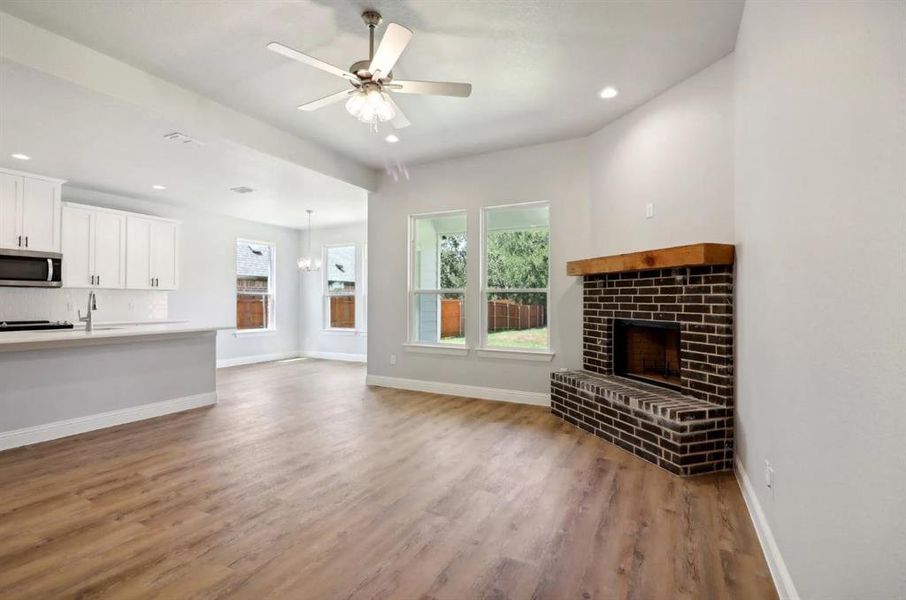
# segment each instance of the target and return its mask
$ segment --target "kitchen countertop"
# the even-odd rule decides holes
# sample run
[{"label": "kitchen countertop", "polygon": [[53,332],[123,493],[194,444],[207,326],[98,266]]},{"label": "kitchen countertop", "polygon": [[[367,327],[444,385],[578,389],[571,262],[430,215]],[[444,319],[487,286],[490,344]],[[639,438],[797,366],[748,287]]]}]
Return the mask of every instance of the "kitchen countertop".
[{"label": "kitchen countertop", "polygon": [[78,325],[75,329],[32,331],[0,332],[0,352],[36,350],[76,346],[130,342],[148,338],[161,337],[184,337],[190,335],[215,332],[222,329],[234,329],[233,325],[220,327],[194,325],[187,322],[177,322],[116,325],[98,322],[93,332],[87,332]]}]

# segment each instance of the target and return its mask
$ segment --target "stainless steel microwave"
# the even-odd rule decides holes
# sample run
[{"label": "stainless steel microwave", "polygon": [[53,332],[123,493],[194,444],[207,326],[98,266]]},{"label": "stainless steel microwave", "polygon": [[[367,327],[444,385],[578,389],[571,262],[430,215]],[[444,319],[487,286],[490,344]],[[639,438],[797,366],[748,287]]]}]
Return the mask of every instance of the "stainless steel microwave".
[{"label": "stainless steel microwave", "polygon": [[62,287],[62,254],[58,253],[24,250],[0,249],[0,286],[27,287]]}]

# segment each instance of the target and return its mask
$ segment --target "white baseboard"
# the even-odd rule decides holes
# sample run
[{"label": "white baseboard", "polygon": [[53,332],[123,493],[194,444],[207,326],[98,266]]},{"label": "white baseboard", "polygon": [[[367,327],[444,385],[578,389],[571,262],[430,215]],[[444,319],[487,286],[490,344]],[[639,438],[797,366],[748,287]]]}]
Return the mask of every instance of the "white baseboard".
[{"label": "white baseboard", "polygon": [[776,542],[753,486],[738,456],[735,461],[735,473],[746,505],[752,520],[778,594],[781,600],[801,600],[799,596]]},{"label": "white baseboard", "polygon": [[215,404],[217,400],[217,392],[204,393],[167,400],[81,417],[34,426],[0,433],[0,451],[115,426]]},{"label": "white baseboard", "polygon": [[216,365],[218,369],[228,367],[267,362],[297,358],[301,355],[299,351],[292,351],[290,352],[255,355],[224,359],[218,359]]},{"label": "white baseboard", "polygon": [[356,354],[329,352],[307,351],[302,350],[299,354],[300,356],[310,358],[351,362],[358,362],[363,363],[367,362],[367,356],[364,354]]},{"label": "white baseboard", "polygon": [[457,396],[540,406],[550,406],[550,397],[548,393],[529,392],[517,390],[484,387],[468,385],[392,377],[368,374],[366,380],[366,384],[376,386]]}]

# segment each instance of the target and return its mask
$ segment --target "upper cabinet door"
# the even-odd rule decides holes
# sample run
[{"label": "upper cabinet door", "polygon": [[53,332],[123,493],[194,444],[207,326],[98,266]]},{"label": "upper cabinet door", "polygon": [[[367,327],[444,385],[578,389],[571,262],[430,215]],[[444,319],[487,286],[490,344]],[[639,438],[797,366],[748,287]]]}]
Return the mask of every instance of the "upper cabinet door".
[{"label": "upper cabinet door", "polygon": [[23,177],[0,172],[0,248],[20,248],[21,210],[21,202],[23,190]]},{"label": "upper cabinet door", "polygon": [[152,289],[151,261],[151,229],[153,221],[137,217],[127,216],[126,221],[126,287],[130,289]]},{"label": "upper cabinet door", "polygon": [[23,248],[39,251],[60,252],[60,218],[61,213],[60,184],[55,182],[29,178],[25,177],[24,182],[24,192],[22,200],[22,224]]},{"label": "upper cabinet door", "polygon": [[164,221],[153,221],[151,226],[152,276],[155,280],[154,286],[156,289],[173,290],[177,288],[178,280],[177,262],[178,258],[178,224]]},{"label": "upper cabinet door", "polygon": [[92,262],[93,232],[93,211],[67,206],[62,209],[63,228],[62,237],[62,250],[64,257],[62,279],[64,287],[94,287],[94,266]]},{"label": "upper cabinet door", "polygon": [[93,234],[93,257],[95,281],[96,286],[102,288],[123,289],[126,285],[126,216],[119,214],[104,212],[96,212],[93,216],[94,221]]}]

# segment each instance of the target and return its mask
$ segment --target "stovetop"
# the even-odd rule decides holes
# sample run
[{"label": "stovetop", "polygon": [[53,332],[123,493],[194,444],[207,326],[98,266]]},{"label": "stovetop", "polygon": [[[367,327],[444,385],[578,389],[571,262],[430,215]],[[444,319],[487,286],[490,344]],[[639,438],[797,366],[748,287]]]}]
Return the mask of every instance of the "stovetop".
[{"label": "stovetop", "polygon": [[69,329],[74,328],[73,324],[67,321],[53,321],[42,320],[20,321],[6,321],[0,320],[0,332],[9,331],[29,331]]}]

